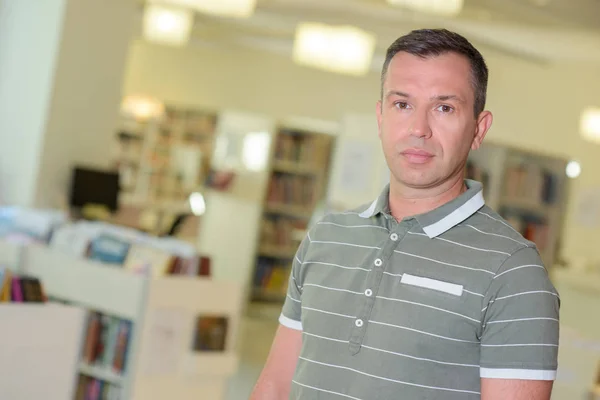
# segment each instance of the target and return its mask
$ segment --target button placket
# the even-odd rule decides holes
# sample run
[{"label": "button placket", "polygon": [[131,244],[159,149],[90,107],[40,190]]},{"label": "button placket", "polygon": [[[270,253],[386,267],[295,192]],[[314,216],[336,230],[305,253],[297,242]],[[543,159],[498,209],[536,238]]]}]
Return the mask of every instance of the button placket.
[{"label": "button placket", "polygon": [[356,355],[360,350],[366,331],[368,324],[382,279],[384,270],[385,270],[394,250],[410,229],[413,222],[403,221],[396,232],[389,234],[388,238],[392,240],[386,240],[384,247],[374,254],[373,266],[367,275],[366,284],[366,288],[354,322],[355,326],[351,335],[349,343],[349,350],[352,355]]}]

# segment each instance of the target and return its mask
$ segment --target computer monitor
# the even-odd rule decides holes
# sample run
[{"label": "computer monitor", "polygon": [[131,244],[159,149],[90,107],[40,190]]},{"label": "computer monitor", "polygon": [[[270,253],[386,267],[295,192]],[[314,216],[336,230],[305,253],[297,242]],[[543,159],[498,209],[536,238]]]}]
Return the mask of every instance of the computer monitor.
[{"label": "computer monitor", "polygon": [[108,171],[78,166],[73,169],[70,190],[70,196],[69,203],[71,207],[77,208],[81,208],[87,205],[102,205],[108,208],[111,212],[115,212],[118,208],[119,178],[118,172]]}]

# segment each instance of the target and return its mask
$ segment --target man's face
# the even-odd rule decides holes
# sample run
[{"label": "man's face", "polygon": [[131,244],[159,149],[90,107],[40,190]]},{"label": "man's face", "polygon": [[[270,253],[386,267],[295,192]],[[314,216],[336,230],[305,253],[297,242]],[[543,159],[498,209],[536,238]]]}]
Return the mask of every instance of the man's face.
[{"label": "man's face", "polygon": [[430,58],[421,58],[401,51],[394,56],[389,66],[383,86],[383,97],[377,106],[379,133],[387,163],[396,182],[403,186],[418,189],[434,188],[462,174],[469,150],[478,148],[487,130],[491,124],[491,113],[485,112],[475,119],[474,112],[474,92],[471,80],[472,75],[469,60],[453,52]]}]

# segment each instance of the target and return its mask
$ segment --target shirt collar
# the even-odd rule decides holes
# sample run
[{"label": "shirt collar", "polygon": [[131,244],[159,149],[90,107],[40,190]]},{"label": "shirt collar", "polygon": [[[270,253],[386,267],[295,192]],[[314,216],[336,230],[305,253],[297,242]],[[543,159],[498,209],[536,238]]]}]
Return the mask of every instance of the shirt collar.
[{"label": "shirt collar", "polygon": [[[485,203],[483,196],[482,187],[481,183],[471,180],[465,180],[467,190],[458,197],[443,205],[429,212],[415,216],[415,218],[422,228],[425,233],[431,238],[438,236],[467,219],[481,208]],[[384,189],[378,198],[374,200],[368,208],[358,215],[363,218],[369,218],[380,213],[385,213],[389,214],[389,183]]]}]

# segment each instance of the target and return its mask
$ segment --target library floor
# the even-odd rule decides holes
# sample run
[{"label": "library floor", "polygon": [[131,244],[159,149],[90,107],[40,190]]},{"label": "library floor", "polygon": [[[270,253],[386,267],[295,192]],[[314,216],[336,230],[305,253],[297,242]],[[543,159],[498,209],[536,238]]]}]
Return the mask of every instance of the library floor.
[{"label": "library floor", "polygon": [[235,376],[233,376],[228,385],[225,400],[248,400],[251,392],[257,380],[268,355],[273,337],[278,325],[278,316],[282,305],[257,305],[253,304],[249,308],[246,314],[241,320],[239,333],[240,341],[238,345],[240,350],[240,363],[238,371]]}]

